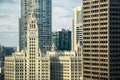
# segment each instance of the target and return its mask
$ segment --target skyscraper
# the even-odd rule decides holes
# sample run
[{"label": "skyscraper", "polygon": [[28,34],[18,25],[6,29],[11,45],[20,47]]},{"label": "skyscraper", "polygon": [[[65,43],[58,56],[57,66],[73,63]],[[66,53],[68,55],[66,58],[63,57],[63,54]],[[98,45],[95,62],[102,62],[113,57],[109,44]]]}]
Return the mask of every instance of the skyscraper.
[{"label": "skyscraper", "polygon": [[63,29],[60,31],[53,32],[52,37],[52,41],[56,46],[58,51],[59,50],[65,51],[63,50],[70,51],[71,49],[71,32],[72,31]]},{"label": "skyscraper", "polygon": [[76,7],[74,10],[74,16],[73,21],[73,25],[72,38],[72,50],[74,50],[74,52],[77,48],[77,44],[80,43],[81,46],[82,44],[82,7]]},{"label": "skyscraper", "polygon": [[120,80],[120,34],[120,0],[83,0],[83,79],[86,80]]},{"label": "skyscraper", "polygon": [[71,31],[69,30],[61,29],[63,30],[59,31],[59,50],[63,50],[62,51],[66,50],[70,51],[71,49]]},{"label": "skyscraper", "polygon": [[22,50],[26,48],[27,46],[27,22],[31,12],[31,10],[33,10],[37,19],[38,25],[39,41],[39,46],[44,53],[48,50],[50,50],[51,44],[52,28],[52,24],[51,26],[52,20],[52,0],[21,0],[21,17],[19,23],[20,21],[19,26],[20,24],[19,31],[19,44],[20,50]]},{"label": "skyscraper", "polygon": [[39,43],[39,37],[38,26],[37,21],[35,15],[32,14],[29,18],[28,20],[27,35],[27,48],[19,52],[19,51],[13,53],[12,56],[9,56],[5,57],[5,80],[50,80],[50,61],[49,57],[47,57],[42,53],[38,43]]}]

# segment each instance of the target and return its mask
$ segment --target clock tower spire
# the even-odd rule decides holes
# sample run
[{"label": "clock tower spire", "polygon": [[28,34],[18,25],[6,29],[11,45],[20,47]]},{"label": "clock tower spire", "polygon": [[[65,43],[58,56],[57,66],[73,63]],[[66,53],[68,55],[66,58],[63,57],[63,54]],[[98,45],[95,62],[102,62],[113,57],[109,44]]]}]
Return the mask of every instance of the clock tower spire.
[{"label": "clock tower spire", "polygon": [[[30,58],[30,55],[33,57],[38,56],[39,51],[38,53],[39,49],[39,45],[38,42],[39,44],[38,36],[39,38],[38,31],[38,26],[37,22],[36,17],[33,12],[32,12],[29,19],[28,20],[27,34],[27,50]],[[35,56],[33,56],[33,55],[34,55]]]}]

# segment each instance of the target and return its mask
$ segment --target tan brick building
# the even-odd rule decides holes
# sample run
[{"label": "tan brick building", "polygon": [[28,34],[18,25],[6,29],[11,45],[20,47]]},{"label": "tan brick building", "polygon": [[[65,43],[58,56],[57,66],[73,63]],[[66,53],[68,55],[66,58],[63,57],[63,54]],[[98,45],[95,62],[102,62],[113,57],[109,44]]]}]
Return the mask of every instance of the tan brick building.
[{"label": "tan brick building", "polygon": [[120,80],[120,34],[120,0],[83,0],[83,79],[86,80]]}]

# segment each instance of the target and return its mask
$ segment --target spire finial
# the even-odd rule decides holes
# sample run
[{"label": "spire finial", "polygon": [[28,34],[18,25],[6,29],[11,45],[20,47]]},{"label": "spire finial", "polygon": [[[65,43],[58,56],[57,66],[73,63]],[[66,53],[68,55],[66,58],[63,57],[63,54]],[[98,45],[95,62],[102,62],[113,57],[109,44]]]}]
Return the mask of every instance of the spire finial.
[{"label": "spire finial", "polygon": [[57,49],[56,45],[53,43],[51,47],[51,51],[56,51]]}]

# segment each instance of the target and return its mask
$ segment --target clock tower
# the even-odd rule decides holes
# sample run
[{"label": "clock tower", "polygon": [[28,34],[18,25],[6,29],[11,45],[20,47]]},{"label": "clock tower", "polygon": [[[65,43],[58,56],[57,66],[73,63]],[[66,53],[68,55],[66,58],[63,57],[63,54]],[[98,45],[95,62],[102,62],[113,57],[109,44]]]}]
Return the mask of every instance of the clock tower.
[{"label": "clock tower", "polygon": [[[38,50],[39,50],[39,44],[38,43],[39,43],[39,40],[38,40],[38,25],[37,25],[37,21],[35,16],[33,12],[28,20],[28,27],[27,27],[27,50],[28,50],[28,52],[30,55],[32,55],[33,58],[33,54],[35,58],[36,53],[38,53]],[[35,55],[34,55],[35,54]]]},{"label": "clock tower", "polygon": [[[28,59],[27,60],[27,66],[28,64],[27,68],[28,70],[27,71],[27,75],[30,75],[26,77],[28,78],[27,79],[31,80],[30,79],[32,78],[29,76],[34,76],[36,80],[38,80],[38,74],[35,73],[38,73],[38,60],[39,62],[38,58],[41,57],[41,53],[39,48],[39,44],[37,43],[39,43],[38,36],[38,27],[36,18],[34,14],[32,13],[29,19],[28,20],[27,35],[27,55],[26,55]],[[36,74],[34,75],[30,74],[32,73]]]},{"label": "clock tower", "polygon": [[[5,80],[50,80],[50,59],[49,57],[44,55],[39,46],[39,44],[38,23],[36,19],[36,15],[35,17],[34,13],[30,13],[32,14],[30,15],[27,23],[28,24],[27,27],[27,48],[24,50],[20,52],[17,52],[13,53],[12,57],[6,57],[5,70],[6,74],[5,72]],[[10,71],[11,70],[13,71]],[[8,76],[9,75],[11,76]]]}]

